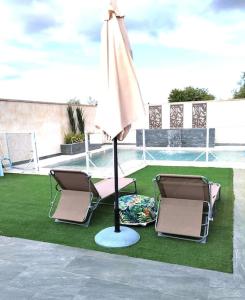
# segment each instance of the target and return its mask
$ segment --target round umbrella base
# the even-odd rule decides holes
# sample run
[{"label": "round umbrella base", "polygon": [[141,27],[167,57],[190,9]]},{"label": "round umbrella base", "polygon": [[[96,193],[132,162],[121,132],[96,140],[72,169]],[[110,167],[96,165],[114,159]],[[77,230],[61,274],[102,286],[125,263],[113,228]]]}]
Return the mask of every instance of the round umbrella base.
[{"label": "round umbrella base", "polygon": [[109,227],[104,229],[97,234],[96,233],[95,240],[96,244],[100,245],[100,246],[113,248],[120,247],[127,247],[132,245],[136,243],[140,240],[140,237],[138,233],[134,230],[130,228],[121,226],[120,228],[120,232],[115,232],[115,227]]}]

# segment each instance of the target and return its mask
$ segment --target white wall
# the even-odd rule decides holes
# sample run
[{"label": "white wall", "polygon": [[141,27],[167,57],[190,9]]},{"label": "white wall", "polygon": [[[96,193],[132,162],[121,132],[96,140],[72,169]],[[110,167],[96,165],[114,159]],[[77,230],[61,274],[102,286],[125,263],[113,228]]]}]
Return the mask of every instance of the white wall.
[{"label": "white wall", "polygon": [[[65,133],[69,132],[69,123],[67,113],[67,104],[28,101],[12,100],[0,99],[0,132],[34,132],[36,133],[38,153],[39,157],[60,153],[60,146],[64,141],[64,137]],[[93,127],[95,112],[96,108],[94,106],[82,105],[86,120],[86,128],[91,131]]]},{"label": "white wall", "polygon": [[184,106],[184,128],[192,128],[192,103],[185,103]]},{"label": "white wall", "polygon": [[163,104],[162,107],[162,128],[169,128],[170,126],[170,106],[167,102],[166,104]]},{"label": "white wall", "polygon": [[[224,144],[245,144],[245,98],[240,100],[230,100],[190,102],[180,102],[177,104],[184,104],[183,128],[192,128],[192,103],[207,103],[207,127],[216,129],[216,138],[214,142]],[[162,129],[170,129],[170,103],[163,103],[162,106]],[[136,139],[135,129],[139,128],[143,128],[143,124],[140,121],[132,125],[132,129],[126,138],[123,142],[126,143],[135,143]],[[154,104],[150,104],[146,106],[145,128],[149,128],[149,106]]]},{"label": "white wall", "polygon": [[[60,152],[60,144],[63,143],[64,134],[69,131],[69,126],[67,114],[67,104],[50,103],[0,99],[0,132],[36,132],[39,156],[43,156],[55,154]],[[245,144],[245,99],[241,100],[213,101],[207,101],[207,126],[211,128],[216,128],[216,143],[238,143]],[[94,122],[96,111],[96,106],[82,106],[85,113],[86,121],[86,128],[89,132],[94,131]],[[192,128],[192,102],[184,102],[184,128]],[[163,128],[170,128],[170,104],[166,103],[162,105],[162,122]],[[144,127],[143,119],[133,125],[131,130],[124,143],[135,143],[136,140],[135,129]],[[146,107],[145,128],[149,128],[149,113],[148,104]],[[95,136],[93,141],[101,139]]]},{"label": "white wall", "polygon": [[[210,101],[206,101],[207,105],[207,127],[216,129],[216,143],[238,143],[245,144],[245,99],[240,99],[238,100],[230,100]],[[184,128],[192,128],[192,103],[203,103],[204,101],[198,102],[177,102],[184,105]],[[170,103],[163,103],[162,106],[162,129],[170,129]],[[153,104],[149,104],[150,106]]]},{"label": "white wall", "polygon": [[218,102],[212,101],[208,104],[208,127],[216,127],[216,143],[225,143],[228,139],[229,143],[245,143],[245,100],[233,100],[229,101],[222,101]]}]

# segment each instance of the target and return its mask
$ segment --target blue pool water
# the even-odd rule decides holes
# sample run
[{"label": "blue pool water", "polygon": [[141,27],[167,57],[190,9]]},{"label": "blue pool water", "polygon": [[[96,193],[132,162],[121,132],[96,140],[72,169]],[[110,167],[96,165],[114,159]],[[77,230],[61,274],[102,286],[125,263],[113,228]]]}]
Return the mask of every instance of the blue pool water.
[{"label": "blue pool water", "polygon": [[[146,153],[146,159],[149,160],[174,161],[194,161],[201,162],[206,160],[206,156],[205,152],[199,151],[193,151],[177,150],[173,151],[159,150],[148,150]],[[208,162],[238,162],[245,163],[245,151],[211,151],[208,156]],[[96,153],[90,154],[90,160],[98,167],[110,167],[113,163],[113,150],[109,149]],[[143,160],[143,150],[127,149],[118,149],[118,159],[120,164],[133,160]],[[86,161],[85,157],[82,158],[78,159],[60,163],[48,167],[86,167]]]}]

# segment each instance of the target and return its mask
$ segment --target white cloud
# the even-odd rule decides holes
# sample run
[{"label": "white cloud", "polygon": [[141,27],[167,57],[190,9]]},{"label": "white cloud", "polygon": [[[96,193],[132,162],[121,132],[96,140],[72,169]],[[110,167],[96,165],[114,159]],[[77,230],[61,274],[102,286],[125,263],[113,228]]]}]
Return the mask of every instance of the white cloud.
[{"label": "white cloud", "polygon": [[193,16],[183,17],[183,16],[179,18],[180,24],[179,28],[174,31],[168,32],[164,32],[160,33],[159,41],[164,45],[171,47],[194,50],[207,53],[216,54],[227,56],[234,55],[239,55],[245,57],[245,41],[242,41],[242,43],[236,44],[233,38],[239,31],[242,34],[245,30],[245,23],[236,24],[232,26],[223,25],[222,27],[219,25],[197,16]]},{"label": "white cloud", "polygon": [[[85,98],[90,95],[99,99],[99,43],[98,38],[108,0],[91,0],[87,1],[77,0],[70,1],[59,0],[34,1],[26,6],[22,1],[0,0],[0,7],[0,83],[1,87],[0,97],[45,100],[65,101],[71,97]],[[155,47],[159,51],[175,49],[193,52],[197,55],[206,55],[205,62],[198,63],[184,57],[182,63],[174,64],[170,67],[160,62],[155,68],[143,66],[147,59],[141,56],[141,67],[138,72],[144,98],[148,101],[155,102],[164,101],[172,88],[183,88],[189,85],[207,88],[219,98],[229,97],[239,78],[241,72],[245,70],[245,41],[243,37],[245,29],[244,13],[237,11],[230,11],[223,14],[214,14],[209,7],[212,1],[180,0],[118,0],[119,4],[126,16],[129,26],[130,41],[133,47],[142,48],[142,54],[145,46]],[[42,22],[42,17],[54,20],[54,24],[44,22],[43,27],[33,27],[32,19]],[[214,64],[215,57],[219,57],[219,62]],[[209,55],[211,63],[207,62]]]},{"label": "white cloud", "polygon": [[2,4],[0,1],[0,42],[2,46],[10,37],[13,37],[21,34],[21,30],[19,25],[17,19],[12,15],[10,7],[5,4],[4,1]]},{"label": "white cloud", "polygon": [[[98,84],[99,86],[98,70],[93,68],[83,69],[78,66],[58,65],[54,65],[48,69],[38,69],[25,72],[21,79],[11,80],[5,81],[1,86],[1,97],[3,98],[24,99],[44,101],[50,101],[65,102],[72,98],[77,98],[83,100],[91,96],[98,100],[99,94]],[[11,73],[12,69],[4,71]]]}]

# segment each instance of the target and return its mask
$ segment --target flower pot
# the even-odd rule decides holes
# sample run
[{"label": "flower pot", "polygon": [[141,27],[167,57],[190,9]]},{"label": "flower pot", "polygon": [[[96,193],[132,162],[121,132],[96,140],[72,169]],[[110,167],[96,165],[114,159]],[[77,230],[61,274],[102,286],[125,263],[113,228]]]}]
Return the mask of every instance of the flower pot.
[{"label": "flower pot", "polygon": [[78,142],[80,143],[66,144],[62,144],[60,145],[61,153],[61,154],[66,155],[72,155],[81,153],[85,152],[85,142]]}]

